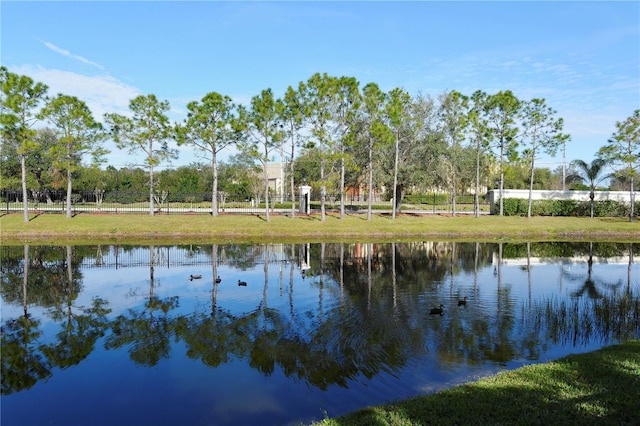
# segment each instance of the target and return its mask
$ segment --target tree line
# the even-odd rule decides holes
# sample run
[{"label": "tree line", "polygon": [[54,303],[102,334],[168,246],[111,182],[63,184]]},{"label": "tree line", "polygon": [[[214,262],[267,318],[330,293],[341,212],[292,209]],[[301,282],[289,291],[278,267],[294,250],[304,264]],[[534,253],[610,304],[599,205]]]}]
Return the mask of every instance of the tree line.
[{"label": "tree line", "polygon": [[[479,90],[468,96],[452,89],[435,97],[422,94],[412,95],[399,87],[385,92],[375,83],[361,84],[353,77],[338,77],[317,73],[295,87],[289,86],[280,99],[269,89],[263,90],[246,105],[236,103],[228,96],[213,91],[187,105],[188,115],[180,122],[172,123],[167,114],[171,105],[152,94],[138,96],[129,102],[129,115],[106,113],[103,118],[104,124],[95,119],[84,101],[69,95],[48,96],[48,86],[0,67],[2,144],[3,164],[11,157],[19,159],[24,216],[28,222],[27,175],[42,183],[47,175],[66,185],[66,215],[71,218],[71,195],[74,179],[89,157],[94,168],[102,165],[106,154],[105,141],[112,139],[118,148],[144,157],[140,167],[146,179],[145,188],[149,194],[149,214],[153,216],[158,167],[179,155],[170,142],[192,147],[209,158],[212,215],[217,217],[221,166],[218,157],[223,150],[233,147],[240,153],[233,161],[249,170],[256,167],[262,171],[262,191],[253,190],[265,199],[265,218],[269,220],[269,185],[267,165],[278,154],[287,165],[292,206],[291,216],[295,217],[295,185],[307,180],[320,191],[321,220],[325,220],[325,204],[328,190],[340,195],[340,219],[345,215],[345,197],[348,188],[361,188],[368,196],[368,220],[372,211],[372,194],[386,189],[393,202],[393,218],[400,209],[403,194],[439,188],[450,192],[454,215],[456,194],[471,190],[475,195],[475,214],[479,216],[479,197],[484,187],[490,186],[495,178],[499,190],[500,216],[503,212],[503,192],[508,172],[519,171],[531,193],[540,174],[535,162],[541,154],[555,156],[571,139],[563,130],[563,118],[541,98],[522,100],[509,90],[489,94]],[[597,154],[597,159],[616,168],[615,179],[631,191],[631,221],[633,217],[634,180],[640,169],[640,108],[626,119],[616,123],[616,130]],[[593,183],[580,166],[567,176],[563,166],[561,181],[564,189],[566,180]],[[51,125],[49,131],[38,128],[42,122]],[[3,179],[9,167],[2,166]],[[532,212],[530,194],[528,215]]]}]

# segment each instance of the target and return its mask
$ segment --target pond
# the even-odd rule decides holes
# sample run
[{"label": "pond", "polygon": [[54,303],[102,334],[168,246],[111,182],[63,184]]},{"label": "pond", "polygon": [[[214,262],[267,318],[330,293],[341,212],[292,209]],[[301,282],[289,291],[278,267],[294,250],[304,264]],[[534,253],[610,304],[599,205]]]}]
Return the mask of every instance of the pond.
[{"label": "pond", "polygon": [[1,246],[2,367],[1,420],[2,426],[56,424],[72,425],[101,424],[277,425],[300,424],[344,414],[355,409],[432,392],[505,370],[553,359],[640,337],[640,266],[634,259],[640,244],[548,242],[540,243],[473,243],[424,241],[407,243],[361,244],[251,244],[147,246]]}]

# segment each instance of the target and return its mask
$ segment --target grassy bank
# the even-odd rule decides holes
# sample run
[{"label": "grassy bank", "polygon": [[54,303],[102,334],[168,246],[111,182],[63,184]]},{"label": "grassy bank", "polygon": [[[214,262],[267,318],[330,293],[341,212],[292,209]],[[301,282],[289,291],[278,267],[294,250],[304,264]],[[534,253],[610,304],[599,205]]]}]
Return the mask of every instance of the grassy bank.
[{"label": "grassy bank", "polygon": [[347,425],[352,426],[391,425],[452,425],[459,424],[500,425],[523,424],[606,425],[640,425],[640,339],[588,353],[568,356],[553,362],[528,366],[443,391],[438,393],[391,404],[368,408],[334,419],[327,419],[315,424],[324,426]]},{"label": "grassy bank", "polygon": [[226,215],[215,217],[204,215],[81,215],[68,219],[63,215],[46,214],[33,217],[25,224],[21,214],[11,214],[0,217],[0,230],[3,244],[21,244],[25,242],[50,243],[84,243],[170,242],[187,238],[193,242],[258,242],[267,240],[273,242],[351,241],[374,242],[412,240],[423,238],[448,240],[487,241],[499,239],[520,240],[588,240],[629,242],[640,241],[640,224],[621,218],[597,218],[537,217],[530,218],[489,216],[476,217],[462,216],[453,217],[436,215],[400,215],[394,220],[389,215],[377,214],[369,221],[365,215],[348,215],[343,219],[329,214],[323,222],[319,215],[290,217],[273,215],[268,223],[262,215]]}]

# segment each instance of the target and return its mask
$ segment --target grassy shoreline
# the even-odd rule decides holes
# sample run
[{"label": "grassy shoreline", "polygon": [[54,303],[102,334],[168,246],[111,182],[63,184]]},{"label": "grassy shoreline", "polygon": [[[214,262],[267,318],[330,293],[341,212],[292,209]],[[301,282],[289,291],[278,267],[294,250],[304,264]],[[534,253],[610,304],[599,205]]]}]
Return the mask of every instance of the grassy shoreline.
[{"label": "grassy shoreline", "polygon": [[387,404],[365,408],[334,419],[326,419],[313,424],[317,426],[422,425],[437,425],[470,424],[493,425],[521,424],[622,425],[640,424],[640,340],[632,340],[622,344],[609,346],[592,352],[567,356],[555,361],[522,367],[436,393]]},{"label": "grassy shoreline", "polygon": [[376,214],[368,221],[366,215],[350,214],[341,219],[335,214],[329,214],[323,222],[319,215],[288,217],[275,214],[268,223],[262,215],[223,215],[216,217],[205,215],[78,215],[68,220],[64,215],[47,214],[31,217],[29,222],[24,222],[21,214],[0,215],[0,233],[2,244],[51,243],[81,244],[86,243],[112,243],[176,242],[188,238],[190,242],[323,242],[364,242],[409,241],[419,239],[482,241],[506,240],[521,241],[543,241],[550,240],[640,242],[640,224],[623,218],[517,217],[482,216],[478,218],[467,216],[419,215],[403,214],[394,219],[385,214]]}]

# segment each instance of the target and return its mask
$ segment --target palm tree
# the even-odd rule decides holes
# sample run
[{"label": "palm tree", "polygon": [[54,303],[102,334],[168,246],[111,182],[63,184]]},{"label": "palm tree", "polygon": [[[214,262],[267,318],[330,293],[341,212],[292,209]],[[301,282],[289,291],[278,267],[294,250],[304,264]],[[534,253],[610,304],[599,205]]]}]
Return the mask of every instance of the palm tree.
[{"label": "palm tree", "polygon": [[569,183],[588,183],[590,190],[590,196],[591,218],[594,218],[594,205],[595,191],[597,184],[613,175],[609,174],[601,176],[605,166],[607,165],[607,161],[600,158],[596,158],[589,164],[582,160],[575,160],[571,163],[578,169],[566,177],[566,181]]}]

